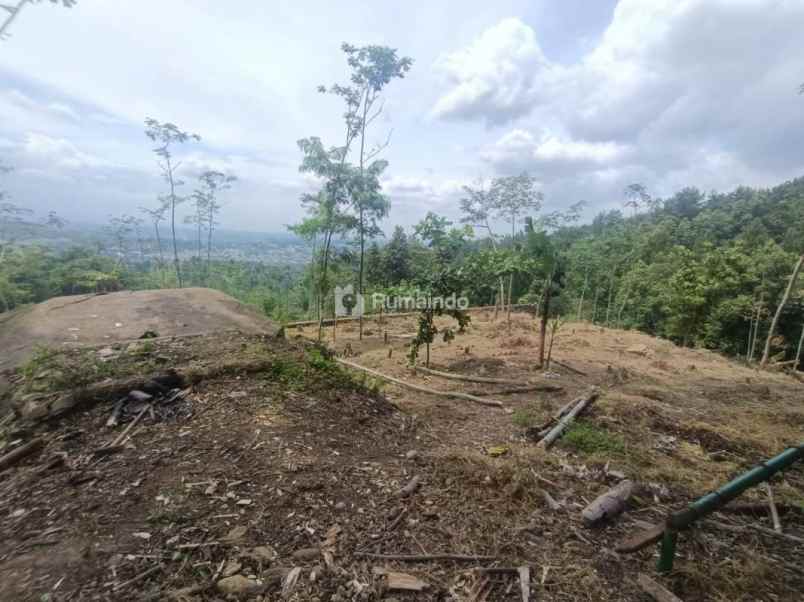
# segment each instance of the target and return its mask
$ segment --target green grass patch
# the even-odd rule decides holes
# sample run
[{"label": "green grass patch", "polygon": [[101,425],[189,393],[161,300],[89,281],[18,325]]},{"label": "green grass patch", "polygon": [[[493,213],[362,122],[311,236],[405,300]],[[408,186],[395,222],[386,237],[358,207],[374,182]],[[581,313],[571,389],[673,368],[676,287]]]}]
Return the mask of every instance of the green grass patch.
[{"label": "green grass patch", "polygon": [[523,428],[529,428],[540,424],[539,418],[534,410],[527,408],[517,408],[512,415],[512,422],[517,426]]},{"label": "green grass patch", "polygon": [[601,453],[616,454],[623,453],[625,449],[625,444],[621,437],[598,427],[591,423],[584,421],[576,421],[564,435],[561,440],[563,445],[569,446],[586,453]]}]

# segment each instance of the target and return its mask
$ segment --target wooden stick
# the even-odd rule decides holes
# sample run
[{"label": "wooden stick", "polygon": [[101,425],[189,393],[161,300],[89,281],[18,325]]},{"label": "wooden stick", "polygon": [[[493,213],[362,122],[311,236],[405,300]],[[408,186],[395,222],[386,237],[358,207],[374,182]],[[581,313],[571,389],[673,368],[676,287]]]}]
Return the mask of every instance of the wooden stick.
[{"label": "wooden stick", "polygon": [[107,446],[112,448],[120,446],[128,434],[133,428],[139,422],[142,417],[151,406],[149,403],[148,405],[144,406],[141,410],[132,421],[124,430],[111,444]]},{"label": "wooden stick", "polygon": [[555,359],[552,359],[551,362],[561,367],[562,367],[571,372],[581,376],[587,376],[587,373],[579,370],[565,363],[559,361]]},{"label": "wooden stick", "polygon": [[766,482],[765,485],[768,496],[768,502],[770,510],[774,530],[779,533],[783,532],[780,520],[778,511],[774,499],[772,489],[770,483]]},{"label": "wooden stick", "polygon": [[534,385],[519,387],[515,387],[489,392],[474,390],[469,391],[470,394],[475,395],[506,395],[524,393],[537,391],[554,392],[560,392],[564,390],[563,387],[557,385],[543,384]]},{"label": "wooden stick", "polygon": [[651,578],[643,573],[640,573],[637,579],[637,583],[640,587],[645,592],[658,602],[682,602],[678,597]]},{"label": "wooden stick", "polygon": [[404,487],[397,492],[398,497],[406,497],[412,494],[417,490],[420,485],[420,481],[421,481],[419,476],[414,476]]},{"label": "wooden stick", "polygon": [[527,566],[522,566],[518,568],[518,572],[521,590],[522,602],[530,602],[530,568]]},{"label": "wooden stick", "polygon": [[152,567],[129,580],[122,583],[114,587],[114,591],[119,591],[139,581],[144,579],[153,574],[163,569],[161,565],[157,565]]},{"label": "wooden stick", "polygon": [[464,381],[491,384],[499,384],[523,386],[527,386],[530,384],[523,382],[519,383],[506,379],[483,377],[458,374],[440,371],[424,367],[417,366],[415,371],[452,380]]},{"label": "wooden stick", "polygon": [[2,471],[13,466],[28,456],[40,450],[44,445],[44,440],[38,437],[0,457],[0,471]]},{"label": "wooden stick", "polygon": [[354,369],[359,370],[376,377],[406,388],[433,395],[450,398],[468,400],[483,405],[501,408],[505,407],[501,401],[486,399],[463,393],[440,391],[406,382],[344,359],[335,357],[334,360],[339,363]]},{"label": "wooden stick", "polygon": [[775,531],[759,525],[751,524],[745,526],[737,525],[731,525],[711,519],[706,519],[704,523],[725,530],[741,533],[746,531],[748,529],[752,529],[762,533],[780,538],[800,544],[804,544],[804,538],[799,537],[788,534]]},{"label": "wooden stick", "polygon": [[552,428],[538,444],[541,448],[549,449],[553,444],[563,433],[566,429],[584,409],[596,400],[599,395],[598,389],[594,389],[584,396],[577,399],[577,404],[560,420],[556,426]]},{"label": "wooden stick", "polygon": [[474,555],[466,555],[446,553],[441,554],[406,555],[380,554],[360,552],[353,555],[360,557],[384,560],[391,560],[411,562],[446,561],[467,561],[471,562],[478,561],[491,561],[496,560],[496,556]]}]

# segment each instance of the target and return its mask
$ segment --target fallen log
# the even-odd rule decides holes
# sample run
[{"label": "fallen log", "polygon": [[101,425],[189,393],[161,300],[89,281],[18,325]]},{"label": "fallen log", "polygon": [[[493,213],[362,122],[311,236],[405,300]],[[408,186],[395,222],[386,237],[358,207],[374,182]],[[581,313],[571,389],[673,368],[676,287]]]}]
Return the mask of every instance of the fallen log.
[{"label": "fallen log", "polygon": [[44,439],[37,437],[25,444],[20,446],[6,454],[0,457],[0,472],[15,465],[28,456],[40,450],[44,445]]},{"label": "fallen log", "polygon": [[362,371],[372,376],[395,384],[413,390],[432,395],[450,398],[466,400],[483,405],[501,408],[504,407],[503,403],[496,400],[481,398],[473,395],[457,392],[440,391],[417,385],[389,376],[374,370],[344,359],[335,357],[336,362],[351,368]]},{"label": "fallen log", "polygon": [[470,562],[481,561],[492,561],[496,560],[496,556],[478,555],[467,555],[446,553],[442,554],[424,554],[420,555],[388,554],[379,554],[362,552],[358,552],[353,555],[359,557],[383,560],[390,560],[410,562],[449,561],[466,561]]},{"label": "fallen log", "polygon": [[499,384],[523,386],[528,386],[529,383],[522,382],[518,383],[509,379],[505,379],[465,375],[458,374],[436,370],[424,367],[417,366],[414,372],[422,372],[430,375],[452,380],[491,384]]},{"label": "fallen log", "polygon": [[[763,503],[749,503],[729,505],[718,509],[718,512],[732,514],[760,514],[764,515],[768,510],[768,506]],[[779,515],[790,513],[804,514],[804,507],[790,504],[784,504],[776,503],[775,505]]]},{"label": "fallen log", "polygon": [[575,404],[569,412],[559,420],[558,424],[550,430],[538,444],[541,448],[549,449],[553,444],[563,433],[576,417],[598,398],[599,392],[596,388],[585,395],[575,400]]},{"label": "fallen log", "polygon": [[626,553],[630,553],[638,551],[658,542],[663,536],[665,529],[665,523],[658,523],[647,529],[641,531],[628,537],[615,546],[615,552]]},{"label": "fallen log", "polygon": [[271,358],[255,360],[224,362],[213,366],[191,367],[179,372],[173,369],[149,375],[135,376],[118,379],[110,379],[73,390],[60,392],[55,399],[47,404],[45,415],[41,418],[37,415],[26,415],[23,408],[17,408],[23,418],[35,421],[59,418],[76,410],[90,407],[96,403],[128,396],[130,391],[137,390],[154,395],[163,395],[173,389],[180,389],[202,381],[232,374],[267,372],[276,362]]},{"label": "fallen log", "polygon": [[636,491],[636,486],[634,482],[629,480],[625,480],[598,497],[582,511],[582,516],[586,525],[589,526],[596,524],[603,520],[612,518],[622,513],[625,509],[629,500]]},{"label": "fallen log", "polygon": [[556,359],[551,359],[551,363],[555,364],[575,374],[582,376],[588,376],[588,374]]},{"label": "fallen log", "polygon": [[537,384],[535,385],[531,385],[519,387],[515,387],[489,392],[474,390],[469,391],[469,394],[476,395],[507,395],[539,391],[548,392],[559,392],[563,391],[563,387],[557,385],[541,384]]}]

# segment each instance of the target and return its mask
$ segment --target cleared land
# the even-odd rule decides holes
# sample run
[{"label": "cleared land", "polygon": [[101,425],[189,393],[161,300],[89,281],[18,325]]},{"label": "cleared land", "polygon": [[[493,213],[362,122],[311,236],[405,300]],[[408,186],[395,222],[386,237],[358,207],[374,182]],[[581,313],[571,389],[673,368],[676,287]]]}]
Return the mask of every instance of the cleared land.
[{"label": "cleared land", "polygon": [[57,297],[0,317],[0,371],[16,366],[29,356],[36,345],[63,348],[108,344],[138,338],[148,331],[164,336],[218,332],[222,330],[239,328],[244,331],[271,333],[277,330],[260,313],[219,291],[205,288],[184,288]]},{"label": "cleared land", "polygon": [[[64,374],[86,374],[85,383],[177,370],[191,390],[171,403],[158,393],[151,412],[129,401],[114,428],[105,426],[119,393],[66,417],[27,425],[18,419],[4,426],[5,454],[12,441],[44,437],[45,448],[0,476],[0,599],[37,599],[49,591],[55,599],[223,599],[216,582],[230,574],[250,599],[280,600],[283,579],[288,600],[522,600],[517,573],[478,569],[528,566],[533,600],[649,600],[636,583],[639,572],[655,575],[655,545],[630,556],[613,552],[618,541],[803,438],[804,387],[789,376],[756,372],[708,352],[684,349],[644,335],[575,323],[562,327],[553,356],[585,375],[554,365],[548,374],[535,370],[536,325],[529,315],[515,314],[511,333],[488,313],[479,313],[464,336],[432,347],[432,368],[461,374],[564,387],[556,392],[501,393],[509,385],[462,382],[412,373],[405,363],[406,339],[383,334],[411,335],[415,327],[412,318],[366,323],[366,339],[357,342],[356,324],[339,324],[335,341],[327,328],[330,347],[357,363],[419,385],[500,399],[504,409],[414,392],[343,370],[310,342],[315,327],[287,332],[288,341],[252,334],[223,334],[110,345],[115,356],[91,348],[41,355],[13,380],[14,391],[56,396],[71,384]],[[657,579],[684,600],[800,600],[804,589],[801,565],[804,546],[754,530],[728,530],[705,523],[681,537],[675,573]],[[525,434],[545,422],[561,406],[593,385],[601,389],[601,397],[549,452],[540,449]],[[645,486],[622,516],[598,528],[584,527],[580,510],[625,476]],[[790,509],[781,516],[784,533],[804,538],[804,467],[797,466],[772,483],[776,503]],[[714,519],[731,527],[771,524],[764,489],[754,489],[737,501],[761,505],[755,514],[718,513]],[[445,554],[494,558],[411,562],[373,556]],[[115,438],[142,412],[140,420],[117,453],[92,453]],[[422,592],[388,591],[388,585],[422,586]],[[545,492],[559,505],[552,509]]]}]

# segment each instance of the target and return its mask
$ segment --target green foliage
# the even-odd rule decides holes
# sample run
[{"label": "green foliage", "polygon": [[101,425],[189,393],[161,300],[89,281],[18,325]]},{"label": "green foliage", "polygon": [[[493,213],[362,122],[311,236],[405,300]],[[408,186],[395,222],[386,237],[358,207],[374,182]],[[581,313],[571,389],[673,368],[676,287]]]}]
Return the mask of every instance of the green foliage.
[{"label": "green foliage", "polygon": [[589,453],[620,454],[624,452],[625,448],[623,439],[619,436],[602,429],[587,421],[578,420],[571,426],[561,439],[561,443],[582,452]]},{"label": "green foliage", "polygon": [[537,414],[530,409],[526,408],[517,408],[512,415],[512,420],[513,424],[523,429],[535,426],[539,424],[539,418]]}]

